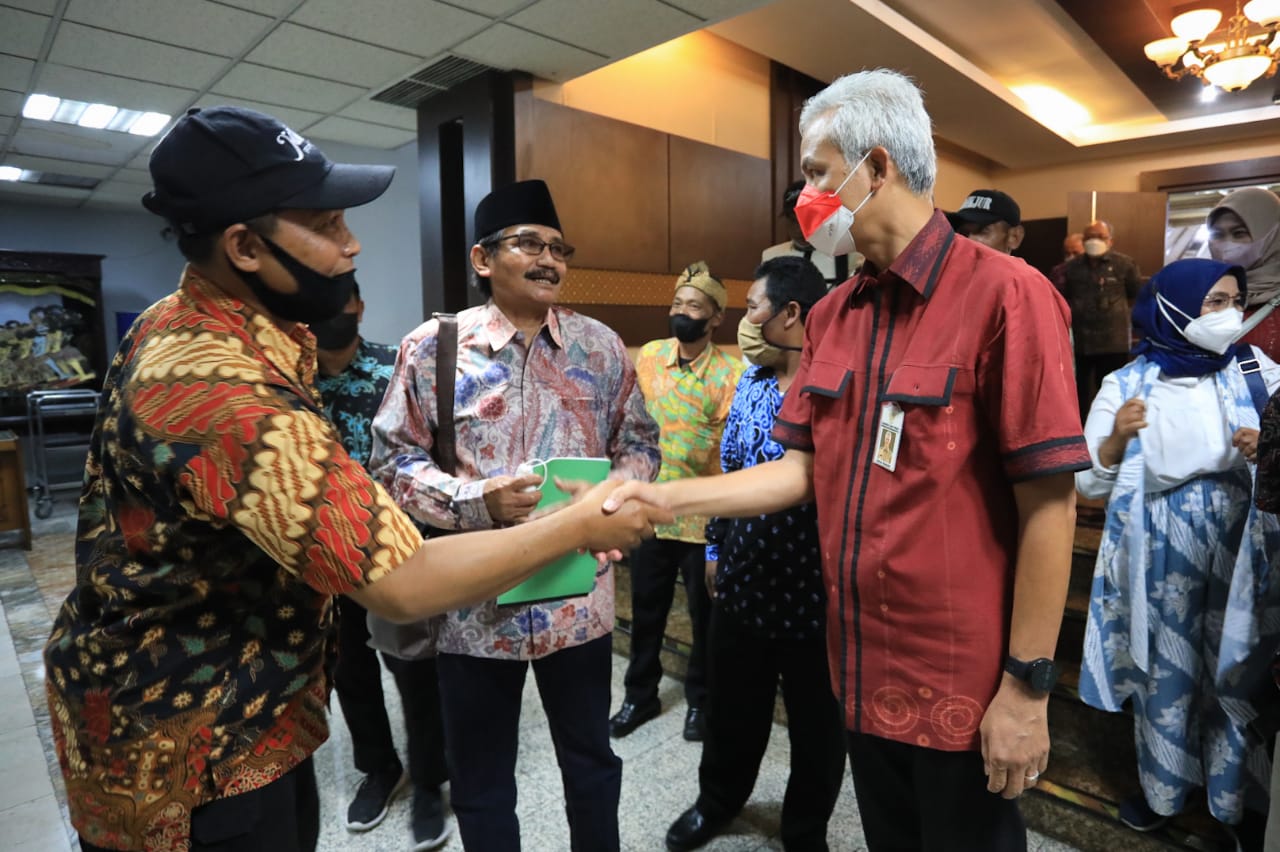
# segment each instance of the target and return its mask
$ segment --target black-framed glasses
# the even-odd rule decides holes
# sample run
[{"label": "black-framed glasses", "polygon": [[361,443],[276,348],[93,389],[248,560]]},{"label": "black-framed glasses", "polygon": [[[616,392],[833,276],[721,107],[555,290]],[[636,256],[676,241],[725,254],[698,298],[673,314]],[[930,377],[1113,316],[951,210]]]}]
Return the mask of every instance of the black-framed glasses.
[{"label": "black-framed glasses", "polygon": [[1231,304],[1242,310],[1246,307],[1246,297],[1242,294],[1231,296],[1220,293],[1208,295],[1203,301],[1203,305],[1214,311],[1222,310]]},{"label": "black-framed glasses", "polygon": [[490,243],[495,245],[502,242],[514,240],[516,246],[522,253],[534,257],[540,256],[544,250],[549,250],[553,259],[562,262],[567,262],[572,259],[576,249],[573,246],[561,241],[546,242],[533,233],[521,233],[493,239]]}]

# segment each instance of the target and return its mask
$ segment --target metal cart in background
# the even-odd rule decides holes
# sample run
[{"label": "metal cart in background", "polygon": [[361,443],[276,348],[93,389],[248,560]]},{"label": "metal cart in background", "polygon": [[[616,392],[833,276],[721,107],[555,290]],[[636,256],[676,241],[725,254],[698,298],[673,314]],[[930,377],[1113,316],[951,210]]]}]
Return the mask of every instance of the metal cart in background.
[{"label": "metal cart in background", "polygon": [[[34,390],[27,394],[28,433],[30,438],[33,478],[31,489],[35,504],[34,513],[38,519],[48,518],[53,512],[53,490],[80,489],[82,478],[57,482],[50,481],[50,450],[83,447],[87,455],[88,447],[88,436],[80,432],[63,432],[51,431],[47,428],[52,421],[96,415],[100,395],[98,391],[85,389],[65,389],[61,390]],[[82,464],[77,473],[83,474]]]}]

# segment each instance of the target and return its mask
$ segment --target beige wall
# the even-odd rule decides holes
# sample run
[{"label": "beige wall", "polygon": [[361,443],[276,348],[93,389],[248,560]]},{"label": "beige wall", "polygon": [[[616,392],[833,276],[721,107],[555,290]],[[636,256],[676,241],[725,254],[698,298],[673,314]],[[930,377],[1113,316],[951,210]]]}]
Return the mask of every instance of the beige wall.
[{"label": "beige wall", "polygon": [[1156,153],[1096,160],[1054,167],[1028,170],[996,170],[992,176],[993,185],[1014,197],[1021,206],[1023,217],[1030,219],[1067,216],[1067,193],[1073,191],[1139,191],[1139,173],[1145,172],[1274,156],[1277,149],[1277,140],[1273,138],[1252,142],[1182,148]]},{"label": "beige wall", "polygon": [[694,32],[563,84],[535,81],[534,96],[560,104],[766,159],[769,155],[769,59],[707,32]]},{"label": "beige wall", "polygon": [[[934,205],[944,210],[955,211],[972,190],[979,189],[1004,188],[994,183],[988,169],[964,157],[941,149],[938,153],[937,176],[934,191]],[[1022,214],[1027,217],[1025,209]]]}]

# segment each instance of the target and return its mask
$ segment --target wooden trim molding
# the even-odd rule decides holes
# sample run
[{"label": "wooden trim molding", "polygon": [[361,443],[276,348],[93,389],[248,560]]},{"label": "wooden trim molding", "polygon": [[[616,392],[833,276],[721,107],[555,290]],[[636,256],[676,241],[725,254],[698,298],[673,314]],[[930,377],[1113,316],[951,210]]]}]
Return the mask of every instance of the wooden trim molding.
[{"label": "wooden trim molding", "polygon": [[1204,189],[1234,185],[1256,181],[1260,182],[1280,180],[1280,156],[1267,157],[1143,172],[1139,174],[1139,189],[1144,192]]}]

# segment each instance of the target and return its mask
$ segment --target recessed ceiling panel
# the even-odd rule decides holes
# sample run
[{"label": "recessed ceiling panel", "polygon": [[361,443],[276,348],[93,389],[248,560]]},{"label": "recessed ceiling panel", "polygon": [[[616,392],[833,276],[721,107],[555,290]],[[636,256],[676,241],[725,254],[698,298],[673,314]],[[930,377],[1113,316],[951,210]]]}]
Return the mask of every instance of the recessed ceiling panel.
[{"label": "recessed ceiling panel", "polygon": [[380,149],[394,149],[413,141],[417,138],[416,132],[369,124],[338,117],[328,117],[308,129],[308,136],[320,144],[322,149],[324,140],[328,140]]},{"label": "recessed ceiling panel", "polygon": [[34,59],[38,58],[40,48],[44,41],[45,33],[52,18],[23,11],[8,9],[0,12],[4,24],[0,28],[0,53]]},{"label": "recessed ceiling panel", "polygon": [[62,160],[28,155],[12,154],[5,161],[4,165],[11,165],[30,170],[92,178],[104,179],[114,171],[116,167],[112,165],[86,163],[73,160]]},{"label": "recessed ceiling panel", "polygon": [[342,110],[339,115],[353,120],[364,121],[416,132],[417,126],[417,115],[414,110],[370,101],[361,101]]},{"label": "recessed ceiling panel", "polygon": [[96,102],[113,104],[119,107],[144,111],[154,111],[175,115],[184,109],[195,95],[193,90],[177,88],[157,83],[146,82],[54,64],[46,64],[41,73],[37,90],[49,95],[92,103]]},{"label": "recessed ceiling panel", "polygon": [[16,91],[25,92],[35,63],[30,59],[0,54],[0,88]]},{"label": "recessed ceiling panel", "polygon": [[[401,0],[361,0],[357,3],[346,0],[308,0],[289,20],[314,28],[423,57],[432,56],[479,32],[491,22],[487,17],[453,6],[427,0],[406,3]],[[469,1],[466,9],[473,9],[477,4]]]},{"label": "recessed ceiling panel", "polygon": [[588,52],[506,24],[497,24],[456,48],[453,52],[460,56],[500,69],[523,71],[557,81],[568,80],[601,66],[608,61],[608,57]]},{"label": "recessed ceiling panel", "polygon": [[295,130],[300,132],[315,122],[324,117],[322,113],[263,103],[212,93],[202,97],[195,105],[204,108],[215,106],[230,106],[250,109],[273,116]]},{"label": "recessed ceiling panel", "polygon": [[24,120],[14,136],[11,150],[16,153],[48,157],[56,159],[110,165],[122,165],[132,159],[138,147],[138,137],[127,137],[133,144],[112,144],[112,140],[106,139],[101,135],[109,131],[90,131],[71,125],[52,125],[48,123]]},{"label": "recessed ceiling panel", "polygon": [[137,80],[161,79],[174,85],[197,89],[207,86],[226,65],[224,58],[64,21],[58,29],[50,55],[50,61],[72,67],[108,73]]},{"label": "recessed ceiling panel", "polygon": [[511,16],[508,21],[517,26],[591,50],[607,54],[611,57],[623,57],[692,31],[702,25],[699,18],[653,0],[627,0],[623,2],[583,4],[580,0],[542,0]]},{"label": "recessed ceiling panel", "polygon": [[237,65],[212,87],[214,93],[249,99],[272,104],[304,106],[311,110],[325,112],[337,110],[364,94],[366,89],[337,82],[302,75],[245,62]]},{"label": "recessed ceiling panel", "polygon": [[20,113],[25,99],[23,93],[0,89],[0,116],[15,116]]},{"label": "recessed ceiling panel", "polygon": [[171,0],[71,0],[65,14],[66,20],[168,44],[193,48],[202,52],[229,57],[241,54],[274,22],[273,18],[205,0],[186,0],[179,6]]},{"label": "recessed ceiling panel", "polygon": [[304,27],[286,23],[281,25],[248,54],[246,59],[267,66],[365,87],[375,86],[402,75],[421,64],[423,58],[388,50]]}]

